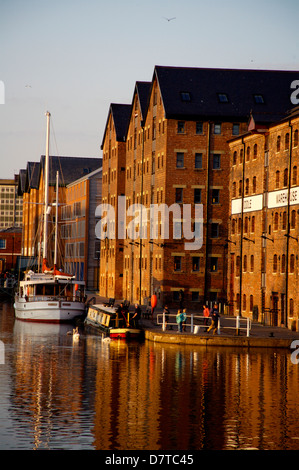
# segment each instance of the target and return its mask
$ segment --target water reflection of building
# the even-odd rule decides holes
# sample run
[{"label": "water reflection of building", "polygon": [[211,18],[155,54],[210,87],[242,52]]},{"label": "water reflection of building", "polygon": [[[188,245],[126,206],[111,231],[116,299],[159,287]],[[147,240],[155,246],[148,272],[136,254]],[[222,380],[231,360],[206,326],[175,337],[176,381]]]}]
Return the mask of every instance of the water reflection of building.
[{"label": "water reflection of building", "polygon": [[12,404],[13,417],[16,421],[16,427],[23,429],[28,440],[26,449],[46,449],[61,448],[62,444],[59,435],[63,429],[64,443],[68,434],[71,436],[68,449],[75,445],[82,432],[79,416],[82,404],[83,365],[81,361],[83,357],[76,348],[63,347],[63,341],[70,344],[70,338],[65,335],[70,326],[28,323],[16,320],[14,326],[14,334],[17,344],[13,362],[14,368],[12,394],[11,398]]},{"label": "water reflection of building", "polygon": [[96,449],[231,449],[254,447],[264,449],[296,448],[296,440],[292,440],[290,436],[296,436],[296,416],[298,419],[299,407],[295,398],[295,392],[298,382],[298,370],[290,363],[287,351],[258,351],[254,352],[225,350],[180,348],[155,344],[150,344],[136,348],[118,343],[114,343],[111,349],[107,348],[105,362],[101,353],[98,358],[95,405],[94,445]]},{"label": "water reflection of building", "polygon": [[[6,351],[11,358],[10,378],[11,386],[9,412],[15,423],[14,436],[25,448],[104,449],[122,450],[235,449],[252,447],[260,449],[298,449],[298,428],[299,406],[297,398],[299,375],[298,366],[291,363],[289,350],[264,350],[197,348],[172,346],[147,342],[142,344],[116,342],[104,343],[99,336],[87,335],[75,346],[65,331],[52,330],[48,325],[35,325],[15,322],[14,333],[12,351]],[[10,331],[11,326],[2,321],[2,331]]]}]

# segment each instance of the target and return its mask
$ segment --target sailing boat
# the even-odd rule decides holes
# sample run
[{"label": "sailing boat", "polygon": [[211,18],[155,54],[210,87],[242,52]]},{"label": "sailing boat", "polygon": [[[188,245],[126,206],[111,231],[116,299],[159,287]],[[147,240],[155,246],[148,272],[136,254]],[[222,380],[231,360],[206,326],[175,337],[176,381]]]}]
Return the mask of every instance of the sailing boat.
[{"label": "sailing boat", "polygon": [[50,113],[47,111],[47,135],[45,165],[45,192],[44,215],[43,244],[43,260],[41,273],[36,273],[32,271],[28,271],[25,275],[24,280],[20,282],[15,297],[15,301],[14,305],[16,318],[27,321],[59,323],[72,321],[77,317],[85,316],[86,307],[84,290],[85,288],[84,282],[75,280],[75,276],[59,271],[56,266],[57,260],[57,238],[58,204],[58,174],[56,181],[56,216],[55,223],[56,227],[55,234],[54,267],[49,269],[47,258],[48,220],[50,206],[49,205],[49,145],[50,123]]}]

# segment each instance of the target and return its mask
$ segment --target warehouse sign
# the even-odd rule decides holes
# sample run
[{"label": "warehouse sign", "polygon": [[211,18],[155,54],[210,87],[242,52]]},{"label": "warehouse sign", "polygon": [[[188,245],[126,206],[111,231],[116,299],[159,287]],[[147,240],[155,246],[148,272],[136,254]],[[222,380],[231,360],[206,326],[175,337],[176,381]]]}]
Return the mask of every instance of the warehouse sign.
[{"label": "warehouse sign", "polygon": [[[243,209],[244,213],[248,212],[257,211],[261,210],[263,207],[267,207],[269,209],[283,207],[288,205],[288,189],[284,189],[270,192],[265,194],[265,200],[268,203],[263,206],[263,195],[261,194],[249,197],[244,198]],[[242,213],[242,199],[240,198],[238,199],[233,199],[231,205],[231,214],[233,215]],[[290,189],[290,206],[294,205],[299,204],[299,186]]]},{"label": "warehouse sign", "polygon": [[[250,196],[243,199],[243,213],[247,212],[258,211],[262,209],[263,207],[263,196],[264,195],[260,194],[258,195]],[[231,212],[233,216],[235,214],[240,214],[242,211],[242,199],[240,198],[232,200]]]},{"label": "warehouse sign", "polygon": [[[288,189],[284,189],[286,190],[275,191],[269,192],[268,197],[268,208],[276,208],[280,207],[287,206],[288,202]],[[299,187],[295,187],[290,189],[290,205],[294,205],[299,203]]]}]

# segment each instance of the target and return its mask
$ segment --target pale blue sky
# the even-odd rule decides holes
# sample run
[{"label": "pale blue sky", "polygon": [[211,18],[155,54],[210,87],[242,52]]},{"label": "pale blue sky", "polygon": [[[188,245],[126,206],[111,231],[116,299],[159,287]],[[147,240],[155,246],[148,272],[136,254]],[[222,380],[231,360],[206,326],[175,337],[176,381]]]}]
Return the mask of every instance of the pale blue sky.
[{"label": "pale blue sky", "polygon": [[[1,167],[0,178],[10,178],[22,168],[26,168],[27,161],[37,161],[45,151],[46,110],[51,111],[56,140],[51,140],[51,153],[72,156],[101,156],[100,146],[110,102],[131,103],[135,82],[139,80],[151,81],[155,65],[234,68],[261,68],[299,70],[299,0],[231,0],[227,2],[220,0],[126,0],[0,0],[0,79],[5,85],[5,104],[0,104],[0,149]],[[168,23],[164,17],[177,17]]]}]

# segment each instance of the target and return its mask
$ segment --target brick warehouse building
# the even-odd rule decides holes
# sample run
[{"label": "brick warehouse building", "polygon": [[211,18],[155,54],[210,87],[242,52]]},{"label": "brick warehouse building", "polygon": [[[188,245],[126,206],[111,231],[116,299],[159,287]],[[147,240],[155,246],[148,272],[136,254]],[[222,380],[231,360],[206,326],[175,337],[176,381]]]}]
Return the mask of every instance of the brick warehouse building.
[{"label": "brick warehouse building", "polygon": [[[136,83],[131,105],[121,105],[128,119],[126,130],[119,135],[112,125],[112,112],[110,108],[102,144],[103,154],[103,201],[111,201],[116,204],[118,195],[125,194],[127,208],[134,203],[141,203],[149,210],[150,204],[166,204],[169,208],[172,204],[203,203],[204,236],[202,249],[192,251],[184,249],[185,240],[174,239],[173,226],[182,225],[183,215],[175,220],[170,218],[169,239],[151,239],[149,229],[145,239],[131,239],[119,240],[117,232],[115,240],[105,239],[101,244],[101,262],[100,293],[108,297],[125,298],[131,301],[143,301],[155,292],[161,304],[166,302],[175,306],[182,289],[188,308],[194,307],[206,300],[226,300],[228,237],[230,155],[228,140],[247,131],[250,111],[278,115],[290,107],[290,84],[296,77],[296,72],[258,71],[168,67],[155,67],[151,83]],[[118,119],[124,125],[125,115]],[[117,115],[113,123],[117,127]],[[158,227],[158,233],[162,233],[162,227]],[[277,100],[277,90],[281,91]]]},{"label": "brick warehouse building", "polygon": [[[52,205],[56,199],[56,174],[59,173],[59,188],[58,199],[59,203],[58,220],[58,267],[77,276],[81,280],[85,280],[87,288],[95,288],[95,283],[98,277],[98,270],[99,260],[96,253],[98,244],[95,234],[95,206],[100,203],[101,193],[101,168],[102,160],[98,158],[84,157],[51,156],[49,168],[49,200]],[[23,198],[22,254],[20,261],[23,268],[27,268],[33,265],[40,267],[42,259],[42,239],[44,200],[44,169],[45,157],[41,155],[40,162],[28,162],[25,170],[20,170],[18,192],[19,196]],[[55,212],[52,208],[49,220],[49,238],[48,261],[51,267],[54,261],[54,244]]]},{"label": "brick warehouse building", "polygon": [[298,330],[298,279],[299,201],[299,181],[298,177],[299,157],[298,135],[299,129],[299,108],[295,109],[280,120],[271,125],[256,123],[253,117],[249,127],[250,132],[241,137],[230,142],[232,167],[230,183],[230,203],[231,211],[229,229],[230,250],[229,255],[228,297],[232,311],[236,311],[243,316],[255,318],[275,326],[283,326]]}]

